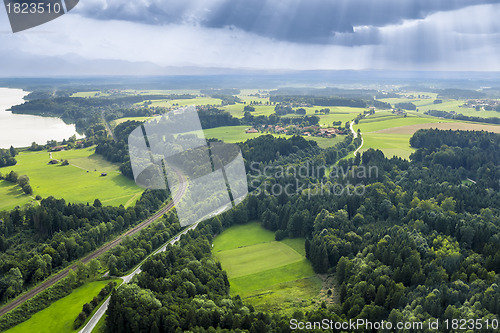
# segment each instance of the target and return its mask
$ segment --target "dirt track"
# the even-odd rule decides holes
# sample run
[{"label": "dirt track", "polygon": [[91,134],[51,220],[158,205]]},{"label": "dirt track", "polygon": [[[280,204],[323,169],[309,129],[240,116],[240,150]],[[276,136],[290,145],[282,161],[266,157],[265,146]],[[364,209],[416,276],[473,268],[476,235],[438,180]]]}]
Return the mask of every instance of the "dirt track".
[{"label": "dirt track", "polygon": [[[180,189],[177,193],[173,201],[150,217],[110,242],[81,259],[81,262],[85,264],[118,245],[125,237],[133,235],[148,226],[174,207],[174,202],[178,201],[184,194],[186,190],[186,181],[184,177],[180,172],[176,172],[179,178],[181,185]],[[26,293],[7,304],[0,309],[0,317],[23,303],[27,300],[33,297],[42,291],[50,287],[65,277],[66,277],[70,269],[76,270],[76,265],[72,265],[30,290]]]}]

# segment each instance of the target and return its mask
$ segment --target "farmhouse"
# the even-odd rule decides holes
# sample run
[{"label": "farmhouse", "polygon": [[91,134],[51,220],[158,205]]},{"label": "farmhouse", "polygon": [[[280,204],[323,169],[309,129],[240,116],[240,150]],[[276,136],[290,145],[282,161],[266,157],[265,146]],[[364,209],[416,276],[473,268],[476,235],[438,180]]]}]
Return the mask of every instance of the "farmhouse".
[{"label": "farmhouse", "polygon": [[64,146],[55,146],[50,149],[52,151],[60,151],[64,149],[66,147]]}]

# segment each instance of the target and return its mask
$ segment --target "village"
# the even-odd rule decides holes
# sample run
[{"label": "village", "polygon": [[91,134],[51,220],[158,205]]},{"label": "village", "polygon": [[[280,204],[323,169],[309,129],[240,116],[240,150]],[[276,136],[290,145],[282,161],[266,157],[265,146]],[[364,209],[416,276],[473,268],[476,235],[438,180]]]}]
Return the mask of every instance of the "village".
[{"label": "village", "polygon": [[299,125],[290,125],[286,127],[282,127],[281,125],[261,125],[260,127],[254,128],[250,128],[245,131],[247,134],[258,133],[282,134],[289,135],[298,135],[312,137],[334,138],[337,135],[346,135],[348,130],[347,129],[335,128],[336,127],[323,128],[319,126],[309,126],[303,127]]},{"label": "village", "polygon": [[492,111],[494,110],[500,112],[500,101],[496,100],[486,99],[472,99],[474,100],[469,100],[465,103],[458,107],[467,108],[473,108],[477,110],[478,111],[484,110],[485,111]]}]

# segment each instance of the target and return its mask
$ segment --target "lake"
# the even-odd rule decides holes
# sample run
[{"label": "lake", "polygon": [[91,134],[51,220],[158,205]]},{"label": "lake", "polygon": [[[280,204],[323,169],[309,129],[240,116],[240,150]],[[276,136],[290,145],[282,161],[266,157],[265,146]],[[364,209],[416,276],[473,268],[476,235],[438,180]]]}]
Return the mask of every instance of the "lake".
[{"label": "lake", "polygon": [[28,93],[20,89],[0,88],[0,148],[9,148],[11,145],[15,147],[24,147],[31,146],[32,141],[41,144],[45,144],[49,140],[54,140],[61,141],[75,135],[79,138],[83,136],[78,135],[74,125],[65,124],[62,120],[58,118],[16,114],[6,110],[15,105],[23,104],[23,97],[27,95]]}]

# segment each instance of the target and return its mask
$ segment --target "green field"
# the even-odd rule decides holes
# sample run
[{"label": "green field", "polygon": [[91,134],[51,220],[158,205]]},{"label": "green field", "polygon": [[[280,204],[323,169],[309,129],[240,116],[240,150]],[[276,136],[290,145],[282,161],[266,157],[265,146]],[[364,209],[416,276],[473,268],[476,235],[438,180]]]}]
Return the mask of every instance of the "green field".
[{"label": "green field", "polygon": [[91,98],[98,97],[103,97],[108,96],[111,94],[98,91],[87,91],[85,92],[78,92],[71,95],[71,97],[80,97],[87,98],[87,97]]},{"label": "green field", "polygon": [[[467,100],[442,99],[443,102],[439,104],[433,104],[437,94],[433,93],[420,93],[425,95],[434,96],[430,99],[421,99],[395,98],[381,99],[380,101],[391,103],[394,106],[395,103],[410,102],[416,105],[419,112],[423,114],[425,112],[429,110],[436,110],[449,112],[451,111],[468,116],[472,116],[485,118],[492,117],[500,117],[500,113],[495,111],[484,111],[486,110],[477,111],[473,108],[462,107]],[[417,97],[419,93],[410,93]]]},{"label": "green field", "polygon": [[409,142],[412,135],[402,134],[395,134],[369,133],[363,135],[364,141],[364,146],[360,149],[360,153],[369,149],[369,148],[378,149],[382,150],[385,156],[389,158],[393,156],[397,156],[403,158],[408,159],[410,155],[415,149],[411,148]]},{"label": "green field", "polygon": [[321,288],[321,281],[315,274],[309,261],[305,258],[304,239],[288,239],[280,242],[274,241],[274,233],[263,228],[256,222],[232,227],[215,238],[212,252],[221,263],[223,269],[227,271],[231,287],[231,294],[239,295],[251,304],[262,310],[292,312],[294,308],[312,306],[311,300],[317,297]]},{"label": "green field", "polygon": [[[274,110],[275,106],[271,105],[254,105],[252,106],[256,109],[250,113],[254,116],[262,116],[260,115],[268,116],[276,112]],[[223,109],[230,113],[233,116],[237,118],[243,118],[244,114],[244,110],[245,104],[237,103],[238,104],[228,105],[223,107]]]},{"label": "green field", "polygon": [[135,121],[144,122],[151,119],[156,118],[154,117],[124,117],[126,118],[122,118],[114,120],[109,123],[110,127],[113,129],[118,125],[123,123],[127,121]]},{"label": "green field", "polygon": [[228,143],[244,142],[245,141],[262,135],[262,133],[245,133],[245,130],[251,128],[248,126],[224,126],[226,127],[221,127],[203,130],[206,138],[216,138]]},{"label": "green field", "polygon": [[[193,99],[178,99],[170,100],[166,99],[156,100],[151,100],[152,103],[147,106],[149,107],[170,107],[177,106],[200,105],[220,105],[222,101],[220,99],[216,99],[208,97],[198,97]],[[135,104],[140,106],[144,105],[144,102],[140,102]]]},{"label": "green field", "polygon": [[[306,115],[310,116],[315,115],[319,117],[321,126],[325,127],[332,126],[333,121],[340,121],[344,124],[346,122],[351,121],[359,114],[367,110],[364,108],[338,107],[328,107],[332,111],[327,115],[316,114],[315,111],[320,110],[325,107],[320,106],[306,107]],[[252,105],[255,107],[255,111],[250,112],[254,116],[259,116],[263,115],[268,116],[274,113],[275,105]],[[236,118],[242,118],[244,115],[244,104],[235,104],[226,106],[223,108]],[[291,114],[283,117],[297,117],[297,115]]]},{"label": "green field", "polygon": [[4,210],[8,210],[12,209],[17,206],[22,206],[30,202],[36,201],[33,198],[25,194],[24,193],[19,186],[4,180],[0,180],[0,211]]},{"label": "green field", "polygon": [[345,135],[338,135],[334,138],[330,138],[314,137],[304,137],[308,140],[314,141],[317,142],[318,146],[323,149],[335,146],[336,144],[341,142],[345,139]]},{"label": "green field", "polygon": [[120,279],[113,280],[97,281],[88,283],[76,289],[69,295],[53,303],[47,308],[35,314],[28,320],[5,332],[14,333],[24,333],[28,332],[47,333],[53,333],[76,332],[73,328],[73,322],[81,311],[83,304],[90,302],[100,291],[104,287],[111,281],[121,283]]},{"label": "green field", "polygon": [[383,111],[382,112],[378,112],[374,115],[361,120],[357,125],[353,125],[355,130],[360,129],[362,133],[366,134],[366,133],[378,131],[390,128],[413,125],[419,124],[432,123],[443,123],[457,122],[453,120],[441,119],[432,117],[410,114],[406,117],[389,114]]},{"label": "green field", "polygon": [[[439,119],[422,115],[416,112],[408,112],[406,117],[393,114],[389,111],[378,111],[374,114],[366,118],[361,120],[358,124],[353,126],[355,131],[360,129],[364,140],[364,144],[360,151],[362,153],[370,148],[383,150],[385,157],[396,156],[407,159],[414,150],[410,147],[409,140],[413,134],[418,129],[412,129],[419,125],[441,123],[457,123],[453,120]],[[408,132],[402,131],[402,133],[383,133],[389,129],[404,128],[408,125]]]},{"label": "green field", "polygon": [[[134,203],[140,196],[143,190],[136,185],[134,181],[125,177],[120,173],[118,164],[113,164],[104,160],[100,155],[94,154],[94,147],[75,150],[56,152],[52,153],[52,159],[67,159],[71,165],[65,166],[47,164],[50,160],[49,153],[45,151],[39,152],[27,152],[19,154],[16,158],[18,162],[17,165],[0,169],[5,174],[13,170],[20,175],[28,175],[35,195],[39,195],[45,198],[52,195],[57,198],[63,198],[68,202],[92,203],[97,197],[103,204],[117,206],[121,204],[128,206]],[[107,176],[101,176],[101,173],[107,173]]]}]

